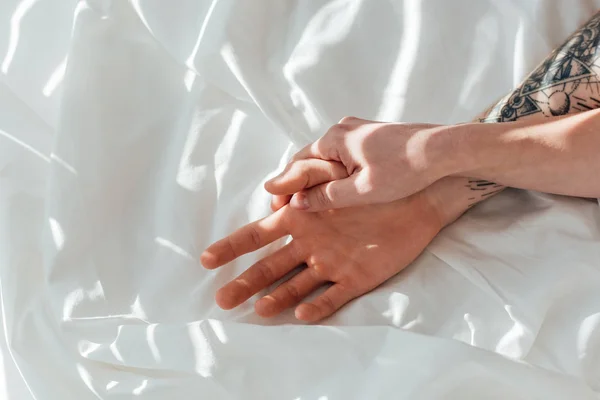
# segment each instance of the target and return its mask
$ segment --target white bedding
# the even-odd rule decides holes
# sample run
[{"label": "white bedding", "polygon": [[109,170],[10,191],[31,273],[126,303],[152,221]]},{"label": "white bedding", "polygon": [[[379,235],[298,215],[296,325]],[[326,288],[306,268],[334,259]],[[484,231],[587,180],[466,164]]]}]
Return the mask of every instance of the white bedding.
[{"label": "white bedding", "polygon": [[441,234],[411,268],[348,306],[321,326],[298,325],[290,311],[270,321],[256,317],[251,302],[226,313],[213,304],[214,291],[261,255],[251,254],[222,270],[206,272],[196,261],[205,246],[243,224],[267,214],[269,199],[261,185],[297,147],[315,139],[345,114],[374,119],[446,123],[468,120],[512,87],[548,53],[600,7],[600,0],[509,1],[491,0],[333,0],[329,1],[231,0],[1,0],[0,5],[0,277],[4,328],[8,344],[0,354],[0,399],[322,399],[595,399],[600,391],[600,215],[597,203],[511,190],[477,207]]}]

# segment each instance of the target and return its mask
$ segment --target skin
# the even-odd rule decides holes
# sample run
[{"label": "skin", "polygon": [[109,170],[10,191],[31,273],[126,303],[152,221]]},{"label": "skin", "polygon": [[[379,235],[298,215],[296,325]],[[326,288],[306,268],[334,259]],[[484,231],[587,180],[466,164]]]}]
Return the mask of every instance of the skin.
[{"label": "skin", "polygon": [[[429,131],[426,138],[443,136],[444,143],[460,154],[473,156],[464,164],[455,161],[445,165],[448,176],[438,180],[424,189],[401,200],[327,211],[305,212],[294,199],[288,206],[296,185],[304,191],[332,181],[343,180],[365,168],[349,167],[346,159],[296,157],[283,173],[287,178],[267,184],[265,188],[275,195],[272,204],[274,215],[248,225],[208,247],[201,257],[202,264],[209,269],[221,267],[241,255],[255,250],[285,235],[293,236],[291,244],[263,259],[218,291],[216,301],[225,310],[237,306],[304,261],[308,267],[257,302],[255,308],[258,314],[267,317],[296,306],[296,317],[313,323],[333,313],[349,301],[373,289],[410,264],[425,248],[443,227],[451,223],[472,206],[497,194],[506,186],[487,179],[518,187],[528,187],[551,192],[598,197],[598,186],[591,175],[598,169],[594,155],[598,146],[598,112],[580,112],[600,106],[600,65],[596,64],[596,54],[600,46],[600,13],[558,47],[521,85],[477,117],[478,123],[461,125],[446,129],[424,124],[412,127]],[[332,281],[334,285],[314,301],[298,305],[312,291]],[[416,150],[426,151],[428,146],[417,142]],[[370,136],[362,130],[356,137]],[[489,128],[482,123],[500,123]],[[579,76],[565,76],[579,70]],[[380,129],[381,122],[370,126]],[[382,148],[380,154],[391,154]],[[405,138],[400,143],[410,142]]]},{"label": "skin", "polygon": [[457,126],[453,133],[462,144],[462,150],[454,160],[454,173],[447,173],[457,176],[469,176],[496,182],[507,186],[569,196],[596,198],[600,197],[600,182],[596,177],[600,164],[598,153],[600,149],[600,109],[571,115],[535,120],[520,121],[502,124],[477,124]]},{"label": "skin", "polygon": [[[294,237],[290,243],[258,262],[218,291],[216,297],[217,304],[224,309],[231,309],[244,302],[255,294],[271,285],[302,263],[306,263],[306,268],[274,289],[255,304],[256,313],[266,318],[273,316],[288,308],[297,306],[307,295],[325,284],[333,284],[314,300],[302,304],[295,309],[295,315],[300,321],[315,322],[332,314],[349,301],[373,289],[408,266],[443,227],[443,223],[424,191],[408,198],[381,205],[373,205],[311,213],[296,210],[287,205],[266,218],[243,227],[226,238],[211,245],[201,257],[202,264],[209,269],[217,268],[248,252],[254,251],[286,235]],[[405,239],[398,241],[399,236]]]},{"label": "skin", "polygon": [[[570,115],[597,109],[600,105],[600,11],[555,49],[519,86],[495,103],[476,119],[481,123],[506,122],[506,125],[471,124],[467,126],[437,127],[420,124],[389,124],[346,118],[332,128],[320,139],[298,153],[282,174],[266,184],[266,189],[277,196],[273,202],[275,209],[291,200],[291,207],[312,211],[351,205],[382,202],[402,197],[418,189],[419,182],[427,184],[447,175],[463,177],[463,182],[455,181],[457,192],[461,185],[470,189],[456,198],[448,198],[447,202],[463,202],[469,207],[499,192],[503,185],[495,185],[488,180],[496,180],[502,184],[566,195],[597,197],[598,189],[589,184],[589,174],[596,168],[581,168],[582,163],[594,161],[589,152],[598,146],[597,132],[599,123],[593,111],[581,119]],[[342,162],[351,177],[338,181],[321,175],[321,180],[305,178],[317,174],[305,160],[317,158]],[[496,160],[495,165],[488,165],[481,155]],[[555,168],[539,168],[540,163],[556,164]],[[302,187],[302,181],[316,184]]]},{"label": "skin", "polygon": [[[364,120],[353,117],[345,117],[337,124],[331,127],[323,137],[303,149],[293,157],[292,161],[282,173],[265,184],[265,188],[271,193],[279,195],[292,195],[291,206],[297,209],[316,211],[366,204],[384,203],[406,197],[423,189],[442,177],[449,168],[451,160],[447,152],[452,143],[447,132],[448,127],[428,124],[415,124],[387,123]],[[335,179],[327,168],[318,164],[314,160],[334,161],[343,165],[347,173],[347,177]]]},{"label": "skin", "polygon": [[[472,177],[512,187],[580,197],[600,197],[600,181],[593,179],[596,171],[600,170],[600,159],[597,155],[600,144],[600,110],[595,110],[577,114],[539,119],[532,118],[501,124],[476,123],[447,126],[374,122],[355,118],[345,118],[342,123],[331,128],[325,136],[302,150],[279,176],[266,183],[265,188],[273,194],[284,195],[294,194],[289,204],[298,210],[318,211],[364,204],[384,203],[406,197],[447,176]],[[345,167],[349,177],[336,179],[332,164],[318,165],[316,159],[336,162]]]}]

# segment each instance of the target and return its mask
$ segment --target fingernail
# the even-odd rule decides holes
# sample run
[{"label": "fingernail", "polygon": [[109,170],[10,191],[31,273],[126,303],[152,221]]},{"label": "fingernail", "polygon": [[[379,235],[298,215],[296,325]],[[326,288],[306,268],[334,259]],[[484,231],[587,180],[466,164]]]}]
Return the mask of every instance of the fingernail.
[{"label": "fingernail", "polygon": [[298,193],[293,196],[292,201],[292,206],[297,209],[304,210],[308,209],[310,206],[308,199],[306,195],[302,193]]},{"label": "fingernail", "polygon": [[295,313],[295,318],[299,320],[303,320],[306,318],[305,314],[300,307],[297,307],[295,310],[294,315]]},{"label": "fingernail", "polygon": [[201,254],[200,259],[200,261],[203,266],[204,267],[208,269],[214,269],[217,261],[216,257],[211,253],[205,251]]}]

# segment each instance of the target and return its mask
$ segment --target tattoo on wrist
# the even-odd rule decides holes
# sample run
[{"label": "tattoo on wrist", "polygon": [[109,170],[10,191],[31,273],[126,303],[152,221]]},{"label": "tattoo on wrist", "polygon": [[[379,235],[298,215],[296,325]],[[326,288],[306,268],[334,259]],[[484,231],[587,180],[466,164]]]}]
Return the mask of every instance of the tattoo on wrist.
[{"label": "tattoo on wrist", "polygon": [[505,186],[492,182],[485,180],[472,179],[468,179],[468,183],[464,186],[470,189],[470,193],[469,202],[469,207],[471,207],[481,200],[492,195],[497,193],[503,190]]}]

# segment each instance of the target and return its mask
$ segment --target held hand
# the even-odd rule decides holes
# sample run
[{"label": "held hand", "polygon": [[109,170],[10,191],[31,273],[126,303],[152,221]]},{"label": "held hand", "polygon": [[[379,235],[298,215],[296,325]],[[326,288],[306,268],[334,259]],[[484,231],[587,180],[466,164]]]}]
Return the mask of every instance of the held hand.
[{"label": "held hand", "polygon": [[451,161],[452,143],[446,126],[423,124],[382,123],[347,117],[331,128],[324,136],[295,155],[282,173],[265,184],[265,189],[275,195],[272,208],[277,209],[289,201],[292,208],[311,211],[318,211],[359,205],[384,203],[404,198],[423,189],[452,171]]},{"label": "held hand", "polygon": [[[234,308],[269,286],[300,265],[307,264],[304,269],[259,300],[255,305],[256,312],[263,317],[271,317],[291,307],[296,307],[295,314],[298,319],[313,322],[327,317],[351,300],[373,289],[402,270],[417,257],[441,229],[443,223],[431,197],[424,191],[402,200],[380,205],[373,205],[311,213],[296,210],[287,205],[265,218],[245,226],[207,248],[201,257],[202,264],[209,269],[218,268],[242,255],[256,250],[286,235],[292,235],[293,241],[259,261],[217,292],[216,299],[219,306],[225,309]],[[332,283],[330,287],[313,301],[298,305],[307,296],[320,287]]]}]

